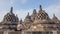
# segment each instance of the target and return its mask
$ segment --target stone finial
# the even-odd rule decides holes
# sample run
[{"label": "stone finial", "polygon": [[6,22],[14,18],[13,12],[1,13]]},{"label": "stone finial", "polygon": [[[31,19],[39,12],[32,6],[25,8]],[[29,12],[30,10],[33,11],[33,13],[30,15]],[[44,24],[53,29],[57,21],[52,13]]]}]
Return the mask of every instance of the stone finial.
[{"label": "stone finial", "polygon": [[40,5],[40,10],[42,10],[42,5]]},{"label": "stone finial", "polygon": [[30,18],[29,11],[26,17],[26,18],[30,19]]},{"label": "stone finial", "polygon": [[10,12],[11,13],[13,13],[13,7],[11,7]]},{"label": "stone finial", "polygon": [[29,16],[29,11],[28,14],[27,16]]},{"label": "stone finial", "polygon": [[53,14],[53,18],[58,18],[54,15],[56,14]]},{"label": "stone finial", "polygon": [[54,15],[56,14],[53,14],[53,18],[52,19],[55,23],[59,23],[59,19]]},{"label": "stone finial", "polygon": [[52,15],[55,17],[55,14]]},{"label": "stone finial", "polygon": [[53,19],[58,19],[55,15],[54,13],[53,15]]},{"label": "stone finial", "polygon": [[36,14],[36,9],[34,9],[33,12],[33,14]]}]

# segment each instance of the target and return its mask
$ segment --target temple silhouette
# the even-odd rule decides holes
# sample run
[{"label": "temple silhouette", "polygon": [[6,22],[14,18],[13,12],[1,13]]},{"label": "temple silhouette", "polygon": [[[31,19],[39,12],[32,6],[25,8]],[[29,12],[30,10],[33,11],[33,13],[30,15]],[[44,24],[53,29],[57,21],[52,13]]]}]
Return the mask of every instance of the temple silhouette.
[{"label": "temple silhouette", "polygon": [[32,15],[29,15],[29,11],[25,18],[23,22],[22,18],[20,21],[18,17],[18,16],[13,13],[13,7],[11,7],[10,11],[5,15],[3,19],[0,23],[0,34],[60,34],[60,21],[55,15],[54,13],[52,19],[51,19],[47,13],[46,13],[44,9],[43,11],[41,4],[39,7],[39,11],[37,13],[36,9],[33,9],[32,13],[33,11]]}]

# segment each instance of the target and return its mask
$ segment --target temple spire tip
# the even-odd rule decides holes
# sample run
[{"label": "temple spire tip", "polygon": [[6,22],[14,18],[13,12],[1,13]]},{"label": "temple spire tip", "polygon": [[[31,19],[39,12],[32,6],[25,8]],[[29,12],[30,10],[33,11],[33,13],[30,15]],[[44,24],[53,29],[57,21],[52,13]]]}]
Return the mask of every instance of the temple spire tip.
[{"label": "temple spire tip", "polygon": [[13,13],[13,7],[11,7],[10,12]]},{"label": "temple spire tip", "polygon": [[42,5],[40,5],[40,10],[42,10]]}]

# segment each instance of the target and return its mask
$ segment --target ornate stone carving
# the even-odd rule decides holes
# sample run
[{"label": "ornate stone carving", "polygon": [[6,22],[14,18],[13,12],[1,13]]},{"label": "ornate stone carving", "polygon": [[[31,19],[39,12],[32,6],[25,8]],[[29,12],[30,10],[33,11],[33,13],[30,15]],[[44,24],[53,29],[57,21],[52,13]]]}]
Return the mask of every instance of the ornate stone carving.
[{"label": "ornate stone carving", "polygon": [[41,4],[40,6],[39,9],[40,7],[38,14],[36,10],[37,9],[34,9],[32,15],[30,17],[29,12],[27,15],[24,20],[23,22],[22,19],[19,21],[18,16],[13,13],[13,8],[12,6],[10,12],[5,15],[3,21],[1,22],[3,26],[0,28],[5,29],[3,28],[7,29],[18,30],[23,29],[21,30],[25,30],[38,31],[47,31],[51,30],[49,31],[55,30],[56,30],[56,31],[60,29],[60,24],[59,26],[60,22],[56,16],[54,15],[52,19],[50,19],[47,13],[43,10]]}]

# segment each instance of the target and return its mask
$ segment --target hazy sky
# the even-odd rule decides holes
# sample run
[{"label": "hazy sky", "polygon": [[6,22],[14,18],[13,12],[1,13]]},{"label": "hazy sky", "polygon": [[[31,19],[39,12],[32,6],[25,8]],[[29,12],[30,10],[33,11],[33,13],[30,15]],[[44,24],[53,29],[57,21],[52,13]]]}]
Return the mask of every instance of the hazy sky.
[{"label": "hazy sky", "polygon": [[17,14],[20,20],[21,18],[24,19],[28,12],[31,14],[34,8],[35,9],[36,9],[38,13],[39,7],[39,5],[42,5],[44,10],[46,11],[44,12],[47,12],[50,17],[52,17],[54,13],[60,20],[60,14],[59,16],[60,12],[60,0],[0,0],[0,20],[1,22],[4,17],[4,15],[10,11],[11,6],[13,6],[14,11],[13,11],[15,15]]}]

